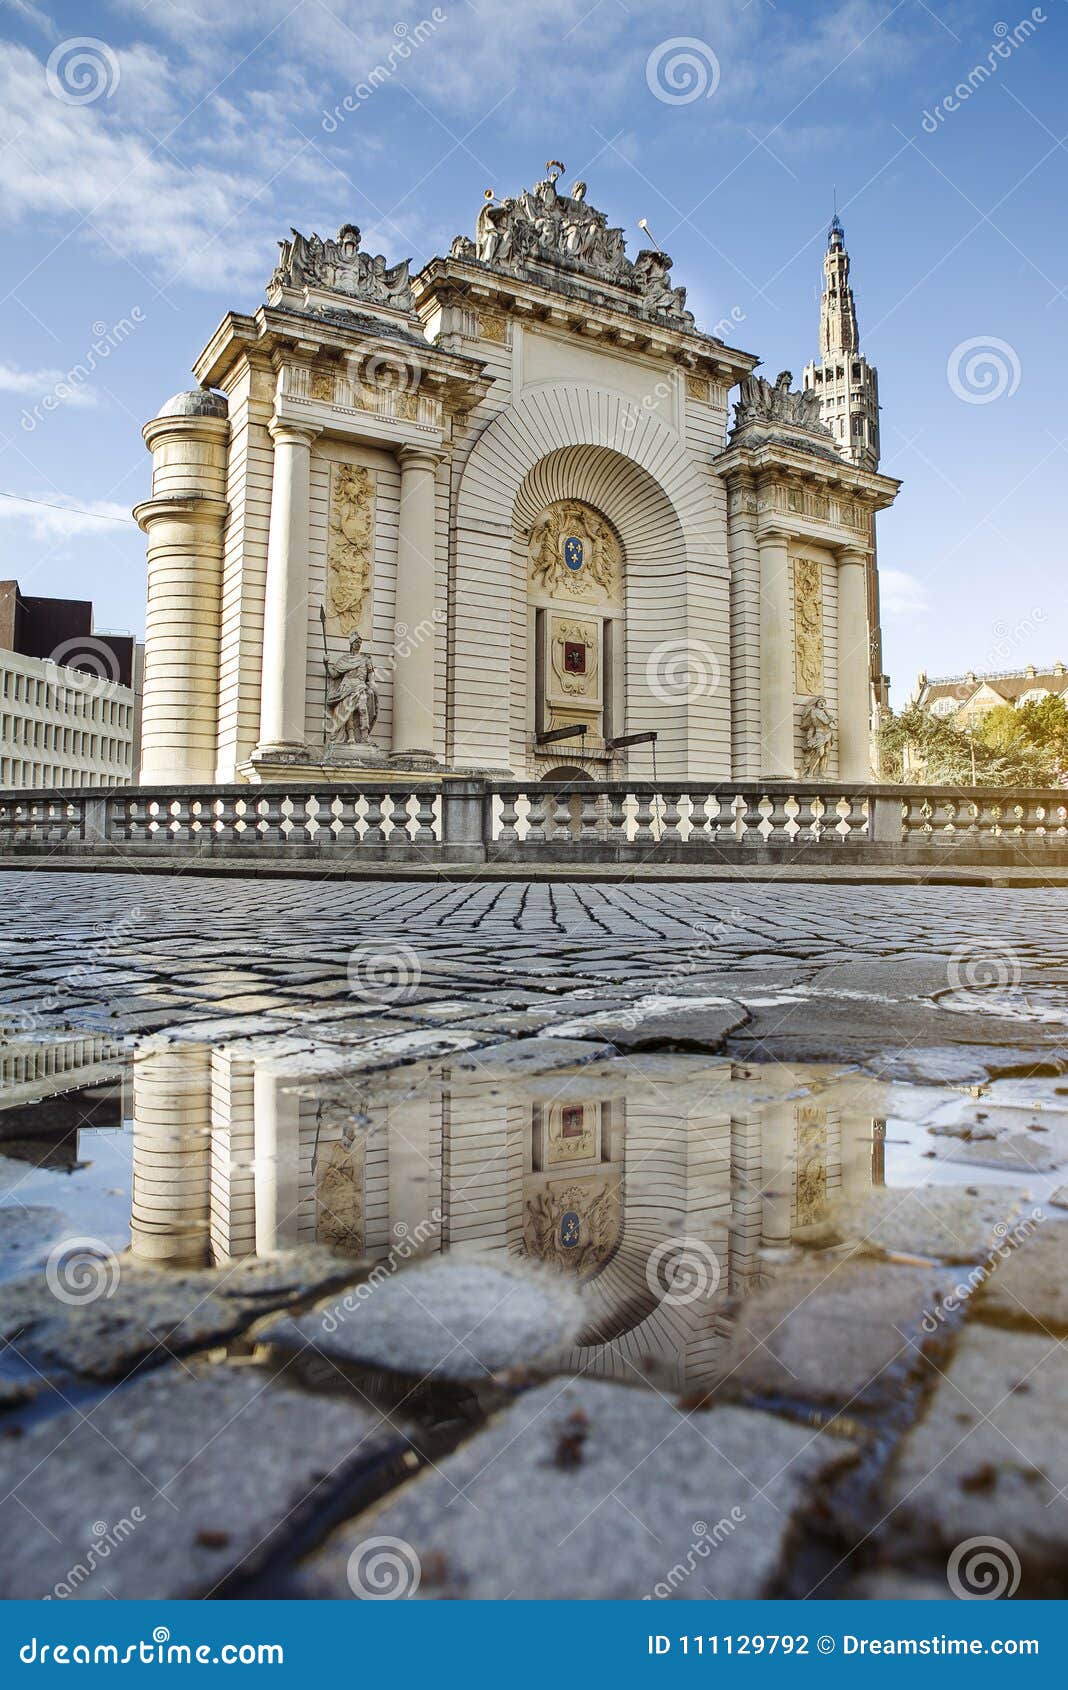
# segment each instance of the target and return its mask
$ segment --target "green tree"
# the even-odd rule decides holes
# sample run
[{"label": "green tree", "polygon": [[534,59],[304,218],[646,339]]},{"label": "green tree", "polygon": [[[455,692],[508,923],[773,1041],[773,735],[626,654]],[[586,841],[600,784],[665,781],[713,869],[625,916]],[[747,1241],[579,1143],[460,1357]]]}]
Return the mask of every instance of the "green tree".
[{"label": "green tree", "polygon": [[900,713],[887,712],[880,725],[879,738],[883,778],[890,782],[990,786],[1049,785],[1056,779],[1055,766],[1049,754],[1020,735],[1003,744],[984,735],[985,722],[973,728],[930,713],[913,704]]}]

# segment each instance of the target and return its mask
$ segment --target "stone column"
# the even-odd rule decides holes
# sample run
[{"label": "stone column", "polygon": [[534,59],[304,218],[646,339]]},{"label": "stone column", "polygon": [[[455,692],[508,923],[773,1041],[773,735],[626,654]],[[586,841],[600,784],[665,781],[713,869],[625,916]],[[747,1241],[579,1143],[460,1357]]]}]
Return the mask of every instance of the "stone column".
[{"label": "stone column", "polygon": [[209,1228],[211,1152],[211,1052],[207,1046],[177,1045],[136,1055],[133,1066],[133,1119],[131,1232],[131,1254],[141,1259],[177,1267],[195,1267],[209,1264]]},{"label": "stone column", "polygon": [[791,619],[791,570],[788,549],[788,533],[783,529],[770,528],[760,532],[760,687],[761,709],[761,775],[766,778],[792,778],[795,773],[794,727],[794,667]]},{"label": "stone column", "polygon": [[147,537],[147,597],[139,781],[146,785],[193,784],[214,780],[217,745],[221,596],[229,424],[225,397],[200,390],[176,395],[142,432],[153,458],[151,499],[135,507],[134,515]]},{"label": "stone column", "polygon": [[868,613],[867,558],[863,550],[846,548],[838,553],[838,771],[841,779],[853,782],[865,782],[871,779],[870,647]]},{"label": "stone column", "polygon": [[260,1065],[255,1071],[253,1080],[255,1245],[257,1255],[267,1255],[295,1245],[298,1240],[300,1100],[278,1074]]},{"label": "stone column", "polygon": [[296,426],[274,420],[269,427],[275,443],[265,592],[259,751],[302,747],[306,741],[310,450],[318,429]]},{"label": "stone column", "polygon": [[437,454],[420,447],[403,447],[398,454],[401,476],[395,615],[396,639],[393,690],[392,756],[397,757],[433,757],[435,742],[434,701],[435,647],[435,523]]}]

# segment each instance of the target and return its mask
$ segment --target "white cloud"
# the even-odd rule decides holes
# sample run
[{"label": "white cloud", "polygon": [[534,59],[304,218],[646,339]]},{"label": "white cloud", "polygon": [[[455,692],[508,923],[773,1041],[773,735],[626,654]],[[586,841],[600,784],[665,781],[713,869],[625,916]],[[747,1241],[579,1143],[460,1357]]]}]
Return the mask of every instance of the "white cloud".
[{"label": "white cloud", "polygon": [[[273,236],[263,225],[264,209],[256,203],[266,181],[305,145],[295,135],[276,157],[252,148],[248,134],[224,165],[184,164],[164,147],[125,126],[106,98],[85,106],[68,105],[49,94],[42,65],[26,48],[0,43],[0,187],[9,219],[50,219],[58,241],[75,232],[144,269],[165,288],[171,281],[216,288],[265,280],[274,257]],[[8,270],[9,283],[17,291],[21,278]]]},{"label": "white cloud", "polygon": [[0,392],[28,395],[35,401],[52,394],[58,401],[72,406],[90,408],[97,404],[98,396],[92,388],[72,379],[70,372],[47,368],[35,369],[18,369],[11,365],[0,363]]},{"label": "white cloud", "polygon": [[62,494],[49,493],[27,495],[27,503],[10,494],[0,497],[0,519],[26,524],[35,539],[60,539],[78,535],[109,533],[113,538],[121,534],[120,522],[128,529],[136,529],[128,507],[106,500],[75,501]]},{"label": "white cloud", "polygon": [[929,607],[925,584],[908,572],[890,568],[880,568],[879,573],[881,611],[885,618],[907,618],[926,612]]}]

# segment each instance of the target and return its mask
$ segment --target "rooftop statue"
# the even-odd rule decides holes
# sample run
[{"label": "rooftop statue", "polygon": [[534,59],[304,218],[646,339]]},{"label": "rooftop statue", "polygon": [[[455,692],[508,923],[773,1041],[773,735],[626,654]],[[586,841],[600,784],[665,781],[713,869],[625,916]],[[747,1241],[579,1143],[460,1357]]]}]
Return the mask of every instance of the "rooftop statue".
[{"label": "rooftop statue", "polygon": [[821,420],[819,394],[813,390],[791,391],[792,372],[782,371],[773,385],[757,374],[750,374],[741,382],[735,417],[735,427],[740,428],[751,422],[780,422],[824,434],[831,434]]},{"label": "rooftop statue", "polygon": [[576,180],[568,194],[559,194],[556,184],[565,167],[559,160],[550,160],[543,180],[515,197],[498,199],[489,188],[477,219],[475,240],[459,235],[452,244],[452,257],[470,259],[515,273],[530,265],[553,264],[622,286],[638,295],[643,312],[692,328],[695,319],[685,306],[685,289],[670,285],[671,258],[657,249],[642,249],[634,262],[627,258],[622,228],[608,226],[606,215],[586,202],[586,182]]},{"label": "rooftop statue", "polygon": [[356,225],[346,224],[339,229],[336,239],[323,239],[313,232],[309,237],[292,228],[290,239],[279,242],[280,259],[272,278],[272,285],[295,287],[308,286],[408,312],[414,309],[411,290],[408,260],[389,267],[383,255],[372,255],[360,249],[361,233]]}]

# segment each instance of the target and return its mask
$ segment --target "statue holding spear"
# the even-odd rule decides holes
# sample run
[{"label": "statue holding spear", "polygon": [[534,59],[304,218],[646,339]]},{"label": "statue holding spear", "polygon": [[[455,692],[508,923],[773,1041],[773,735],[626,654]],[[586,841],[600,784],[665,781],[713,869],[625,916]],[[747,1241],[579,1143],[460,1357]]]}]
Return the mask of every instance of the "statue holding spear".
[{"label": "statue holding spear", "polygon": [[321,605],[320,614],[324,651],[325,691],[324,696],[325,738],[329,744],[356,745],[367,742],[377,720],[379,703],[374,681],[375,670],[372,660],[361,652],[362,640],[358,632],[352,631],[347,655],[331,657],[327,646],[325,609]]}]

